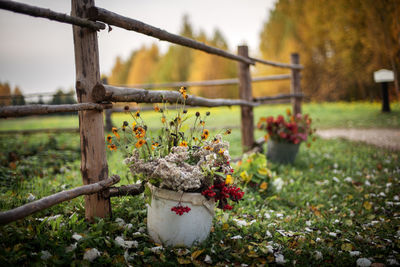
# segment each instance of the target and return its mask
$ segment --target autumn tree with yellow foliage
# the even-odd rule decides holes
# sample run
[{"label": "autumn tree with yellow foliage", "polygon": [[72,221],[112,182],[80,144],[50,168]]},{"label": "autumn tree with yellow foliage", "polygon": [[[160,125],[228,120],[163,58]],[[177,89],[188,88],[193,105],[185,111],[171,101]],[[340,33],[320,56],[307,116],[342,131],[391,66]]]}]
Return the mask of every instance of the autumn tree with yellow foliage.
[{"label": "autumn tree with yellow foliage", "polygon": [[[399,14],[400,6],[397,0],[384,0],[380,1],[368,0],[338,0],[334,1],[314,0],[279,0],[270,14],[269,20],[265,22],[261,36],[260,49],[262,58],[284,62],[289,62],[290,52],[298,52],[305,68],[302,72],[302,88],[307,95],[317,100],[347,100],[375,98],[379,93],[378,86],[373,82],[372,77],[373,72],[382,68],[393,69],[398,77],[400,62],[400,47]],[[257,69],[258,74],[274,74],[276,70],[272,71],[271,68],[263,67]],[[270,87],[279,87],[279,91],[289,91],[289,83],[281,83]]]}]

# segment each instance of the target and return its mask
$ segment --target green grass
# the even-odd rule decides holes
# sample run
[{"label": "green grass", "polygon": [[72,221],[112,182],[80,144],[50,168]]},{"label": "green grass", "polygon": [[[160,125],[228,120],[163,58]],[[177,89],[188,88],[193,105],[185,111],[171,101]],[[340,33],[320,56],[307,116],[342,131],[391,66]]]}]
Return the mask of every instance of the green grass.
[{"label": "green grass", "polygon": [[[358,257],[373,258],[373,262],[387,263],[387,259],[394,258],[400,261],[398,252],[400,245],[399,233],[400,217],[400,187],[399,152],[392,152],[367,145],[340,140],[318,140],[308,149],[303,144],[294,165],[279,165],[267,163],[273,175],[264,178],[269,184],[267,192],[259,192],[255,187],[245,187],[245,199],[230,212],[217,212],[212,233],[203,244],[188,249],[164,248],[159,251],[151,251],[157,245],[151,242],[146,232],[146,211],[143,196],[112,198],[113,219],[99,219],[93,224],[85,223],[83,196],[61,204],[8,225],[0,226],[0,266],[31,265],[35,266],[52,265],[90,265],[83,257],[87,249],[96,248],[102,254],[92,263],[98,265],[137,265],[174,266],[184,263],[199,266],[207,265],[204,261],[207,255],[211,258],[213,266],[237,265],[243,263],[250,265],[274,264],[280,254],[284,256],[287,265],[314,266],[354,266]],[[49,139],[47,135],[5,137],[0,145],[0,181],[1,185],[0,210],[6,210],[26,203],[30,192],[38,198],[66,189],[81,185],[78,135],[61,134]],[[109,173],[121,175],[121,184],[129,184],[132,180],[120,154],[108,151]],[[124,249],[113,242],[118,236],[139,242],[137,248]],[[231,147],[240,147],[240,134],[232,134]],[[132,228],[116,223],[115,218],[122,218],[126,224],[132,224]],[[279,192],[273,181],[283,180],[283,188]],[[52,254],[47,260],[41,259],[44,250]],[[77,242],[72,236],[76,233],[84,237]],[[76,248],[68,253],[65,249],[76,243]],[[360,256],[350,256],[350,251],[360,251]],[[236,220],[243,220],[248,226],[239,226]],[[317,251],[322,253],[322,258],[315,258]],[[231,239],[239,235],[240,239]]]},{"label": "green grass", "polygon": [[[336,103],[307,103],[303,105],[303,112],[310,114],[314,121],[314,126],[318,128],[325,128],[340,127],[349,128],[353,127],[358,128],[400,128],[400,104],[397,102],[391,104],[392,112],[386,115],[380,111],[381,107],[381,103],[357,102],[350,103],[344,102],[338,102]],[[79,124],[77,115],[65,116],[40,116],[1,120],[0,123],[0,131],[11,130],[36,129],[53,128],[77,128]],[[221,107],[219,108],[206,108],[190,109],[190,111],[195,110],[202,112],[211,111],[212,115],[208,123],[209,127],[234,126],[239,127],[240,123],[240,109],[237,107]],[[279,114],[284,114],[289,105],[264,105],[254,109],[255,124],[261,116],[275,116]],[[157,127],[159,119],[158,115],[151,111],[142,113],[150,127]],[[121,113],[117,113],[112,116],[113,123],[118,126],[125,120],[131,120],[129,115]]]}]

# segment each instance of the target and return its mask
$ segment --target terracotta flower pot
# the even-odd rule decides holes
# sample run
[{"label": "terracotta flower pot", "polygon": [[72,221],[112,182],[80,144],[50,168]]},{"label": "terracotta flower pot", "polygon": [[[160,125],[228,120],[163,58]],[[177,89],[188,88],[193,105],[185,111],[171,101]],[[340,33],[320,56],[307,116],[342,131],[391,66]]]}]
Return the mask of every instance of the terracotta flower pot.
[{"label": "terracotta flower pot", "polygon": [[269,139],[267,143],[267,158],[271,161],[277,163],[286,164],[290,164],[294,163],[297,154],[301,143],[297,144],[281,142],[270,139]]},{"label": "terracotta flower pot", "polygon": [[[207,200],[201,193],[182,193],[158,188],[150,185],[152,196],[151,205],[148,205],[147,212],[147,224],[149,235],[155,242],[170,246],[185,246],[189,247],[197,243],[204,241],[208,236],[211,229],[214,212],[214,200]],[[183,206],[188,206],[191,210],[181,216],[171,211],[171,208],[177,205],[180,201]]]}]

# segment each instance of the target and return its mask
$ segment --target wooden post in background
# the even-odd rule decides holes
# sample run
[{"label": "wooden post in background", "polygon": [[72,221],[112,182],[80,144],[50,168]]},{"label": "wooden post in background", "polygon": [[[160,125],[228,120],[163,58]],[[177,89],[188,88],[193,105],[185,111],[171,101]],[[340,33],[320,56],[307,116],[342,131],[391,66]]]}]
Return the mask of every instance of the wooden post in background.
[{"label": "wooden post in background", "polygon": [[[84,185],[91,184],[108,178],[108,169],[106,157],[105,144],[103,115],[102,111],[90,110],[85,111],[79,111],[79,121],[81,148],[81,172]],[[97,83],[100,83],[100,78],[97,31],[77,26],[73,26],[74,47],[75,56],[76,78],[76,91],[79,103],[89,102],[93,102],[92,89]],[[109,199],[105,199],[101,193],[94,194],[85,196],[85,216],[89,221],[93,221],[94,217],[105,217],[111,215],[111,207]],[[84,1],[78,0],[71,0],[71,15],[78,17],[87,18],[88,9],[95,5],[93,0],[88,0]]]},{"label": "wooden post in background", "polygon": [[[292,69],[291,86],[291,93],[294,94],[301,94],[301,81],[300,70],[298,69]],[[302,98],[300,97],[292,97],[291,101],[292,103],[292,112],[294,115],[302,112],[301,109],[301,104]],[[291,64],[295,64],[298,65],[299,63],[299,55],[296,53],[292,53],[291,56]]]},{"label": "wooden post in background", "polygon": [[[111,117],[113,112],[112,113],[112,109],[108,109],[106,110],[105,111],[105,130],[109,132],[113,131],[112,130],[112,121]],[[107,85],[108,85],[108,81],[106,77],[105,77],[103,78],[102,79],[102,84]]]},{"label": "wooden post in background", "polygon": [[[241,128],[242,142],[243,152],[249,151],[253,147],[254,143],[254,126],[253,107],[247,106],[241,106]],[[239,62],[239,67],[238,71],[239,77],[239,97],[244,100],[252,101],[252,88],[250,70],[250,65],[246,63]],[[238,55],[245,57],[248,57],[248,46],[238,46]]]}]

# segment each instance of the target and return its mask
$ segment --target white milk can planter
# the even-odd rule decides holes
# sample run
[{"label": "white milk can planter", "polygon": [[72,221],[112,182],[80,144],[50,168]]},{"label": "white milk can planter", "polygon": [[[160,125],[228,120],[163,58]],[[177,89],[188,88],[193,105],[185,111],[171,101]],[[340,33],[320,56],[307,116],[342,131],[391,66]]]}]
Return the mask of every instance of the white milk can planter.
[{"label": "white milk can planter", "polygon": [[[200,193],[181,193],[174,191],[162,189],[149,185],[152,195],[151,204],[147,208],[147,226],[150,237],[157,243],[161,243],[168,246],[185,246],[189,247],[197,243],[200,243],[208,237],[211,229],[214,212],[214,200],[208,200]],[[180,201],[183,206],[187,206],[192,210],[180,216],[170,209],[177,205]]]}]

